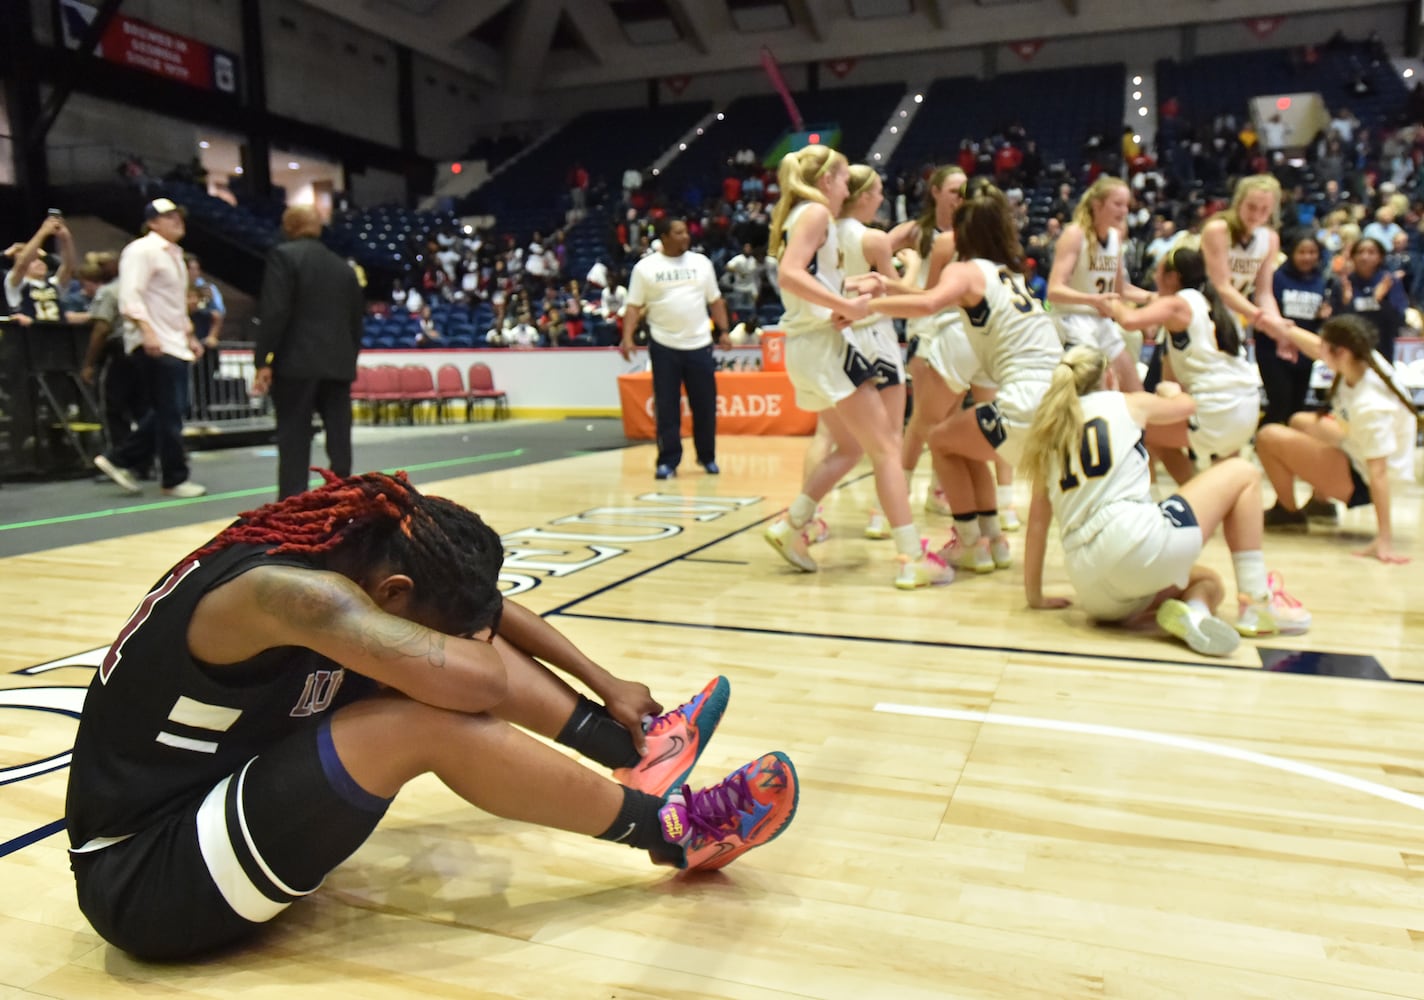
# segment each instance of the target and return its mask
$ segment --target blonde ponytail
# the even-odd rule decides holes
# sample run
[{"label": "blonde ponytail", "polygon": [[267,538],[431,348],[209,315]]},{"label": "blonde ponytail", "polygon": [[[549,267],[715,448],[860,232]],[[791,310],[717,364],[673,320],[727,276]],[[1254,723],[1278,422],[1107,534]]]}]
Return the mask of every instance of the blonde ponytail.
[{"label": "blonde ponytail", "polygon": [[1084,419],[1079,397],[1094,390],[1100,385],[1107,367],[1107,358],[1099,350],[1085,346],[1077,346],[1067,352],[1054,370],[1049,387],[1036,412],[1019,468],[1038,486],[1045,486],[1053,472],[1054,464],[1062,461],[1064,455],[1076,452],[1082,435]]},{"label": "blonde ponytail", "polygon": [[768,253],[779,259],[784,248],[786,219],[797,204],[807,201],[814,201],[830,207],[824,194],[817,186],[817,180],[846,162],[843,155],[827,146],[811,145],[785,155],[778,166],[778,182],[781,193],[771,216]]}]

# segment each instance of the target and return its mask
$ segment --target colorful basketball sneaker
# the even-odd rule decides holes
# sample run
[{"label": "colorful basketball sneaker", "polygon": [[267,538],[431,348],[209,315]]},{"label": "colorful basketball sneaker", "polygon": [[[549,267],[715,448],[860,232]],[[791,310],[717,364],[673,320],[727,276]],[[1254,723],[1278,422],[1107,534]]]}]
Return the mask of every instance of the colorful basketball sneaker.
[{"label": "colorful basketball sneaker", "polygon": [[958,569],[980,574],[992,573],[995,568],[995,560],[991,551],[988,539],[980,538],[973,546],[967,546],[961,541],[957,529],[952,529],[949,541],[938,552],[939,558],[949,565]]},{"label": "colorful basketball sneaker", "polygon": [[945,563],[937,553],[929,551],[927,543],[922,539],[921,546],[921,556],[916,560],[904,555],[899,555],[900,569],[894,581],[896,588],[904,590],[910,590],[930,586],[940,586],[952,583],[955,577],[954,568]]},{"label": "colorful basketball sneaker", "polygon": [[1241,599],[1241,610],[1235,628],[1241,635],[1251,638],[1273,635],[1296,635],[1306,633],[1311,623],[1311,616],[1302,604],[1284,591],[1282,577],[1273,571],[1267,576],[1268,598],[1252,600],[1243,595]]},{"label": "colorful basketball sneaker", "polygon": [[1178,599],[1170,599],[1163,602],[1156,613],[1156,621],[1166,632],[1182,640],[1195,652],[1209,656],[1226,656],[1235,651],[1240,644],[1240,636],[1228,622],[1211,615],[1205,615],[1196,620],[1188,604]]},{"label": "colorful basketball sneaker", "polygon": [[718,784],[697,792],[685,786],[671,795],[659,812],[664,839],[684,847],[684,861],[679,867],[692,871],[720,869],[745,852],[774,840],[788,825],[796,812],[799,790],[796,772],[791,760],[782,752],[772,752],[739,768]]},{"label": "colorful basketball sneaker", "polygon": [[647,751],[637,765],[613,770],[613,779],[626,786],[661,798],[684,783],[714,732],[725,710],[730,694],[729,681],[720,675],[687,703],[653,720],[646,728]]},{"label": "colorful basketball sneaker", "polygon": [[823,522],[814,518],[800,528],[794,527],[786,515],[782,515],[768,525],[764,531],[764,538],[790,565],[804,572],[817,572],[818,566],[809,553],[809,546],[817,539]]}]

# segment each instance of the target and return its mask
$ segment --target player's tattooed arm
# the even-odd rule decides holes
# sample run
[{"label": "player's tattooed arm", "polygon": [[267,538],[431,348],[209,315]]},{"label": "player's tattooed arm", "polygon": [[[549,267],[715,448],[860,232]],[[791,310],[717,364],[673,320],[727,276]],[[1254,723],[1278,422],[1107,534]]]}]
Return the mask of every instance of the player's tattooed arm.
[{"label": "player's tattooed arm", "polygon": [[188,634],[193,655],[211,664],[236,663],[262,650],[286,646],[302,646],[420,701],[460,711],[483,711],[504,700],[507,680],[502,659],[489,643],[448,636],[381,608],[361,587],[340,574],[282,566],[264,566],[248,572],[206,594],[196,611]]},{"label": "player's tattooed arm", "polygon": [[418,660],[437,668],[446,667],[446,636],[417,623],[382,611],[361,588],[347,578],[336,573],[295,570],[260,574],[256,581],[255,596],[258,607],[267,614],[301,632],[326,632],[357,646],[372,658],[385,661]]}]

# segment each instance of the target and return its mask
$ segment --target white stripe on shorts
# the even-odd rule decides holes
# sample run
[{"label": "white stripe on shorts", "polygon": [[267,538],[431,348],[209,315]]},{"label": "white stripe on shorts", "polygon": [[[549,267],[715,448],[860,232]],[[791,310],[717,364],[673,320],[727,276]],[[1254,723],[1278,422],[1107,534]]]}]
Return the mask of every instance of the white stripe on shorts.
[{"label": "white stripe on shorts", "polygon": [[[240,863],[230,838],[226,817],[225,802],[233,777],[225,778],[207,794],[198,811],[196,821],[200,849],[211,878],[225,900],[239,916],[247,920],[260,923],[270,920],[289,906],[290,902],[279,902],[268,898],[248,876]],[[273,874],[257,852],[246,827],[241,798],[241,780],[247,771],[245,766],[238,776],[238,818],[247,847],[275,888],[289,896],[306,895],[284,886]]]}]

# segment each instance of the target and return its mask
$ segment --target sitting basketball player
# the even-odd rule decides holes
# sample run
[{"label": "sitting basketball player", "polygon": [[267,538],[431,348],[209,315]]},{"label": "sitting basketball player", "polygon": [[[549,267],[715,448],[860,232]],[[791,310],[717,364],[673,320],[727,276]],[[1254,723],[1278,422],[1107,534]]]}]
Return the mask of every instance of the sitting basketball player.
[{"label": "sitting basketball player", "polygon": [[[1133,622],[1143,613],[1155,612],[1157,624],[1201,654],[1228,655],[1240,644],[1237,633],[1251,637],[1306,632],[1310,614],[1283,591],[1278,575],[1267,573],[1262,551],[1263,521],[1259,471],[1243,459],[1229,457],[1195,476],[1160,504],[1152,500],[1150,466],[1142,434],[1145,426],[1179,422],[1191,416],[1196,404],[1174,383],[1161,383],[1156,394],[1112,391],[1103,384],[1109,366],[1105,355],[1093,347],[1071,348],[1056,368],[1029,432],[1022,465],[1035,483],[1025,551],[1025,591],[1031,608],[1063,607],[1068,601],[1042,595],[1042,569],[1049,522],[1059,520],[1066,570],[1085,612],[1097,622]],[[1224,595],[1220,577],[1195,559],[1220,524],[1232,554],[1240,608],[1234,628],[1214,614]]]},{"label": "sitting basketball player", "polygon": [[[104,939],[142,958],[181,958],[239,940],[317,886],[368,838],[403,784],[430,772],[468,801],[496,815],[577,832],[649,851],[654,862],[689,869],[715,869],[779,834],[795,813],[798,784],[789,758],[767,753],[701,793],[682,785],[726,708],[728,683],[719,677],[681,708],[643,724],[661,709],[646,686],[609,675],[538,616],[501,596],[496,583],[504,552],[499,538],[477,515],[450,501],[422,495],[403,477],[372,474],[339,480],[328,473],[325,486],[249,512],[171,570],[143,600],[112,645],[89,689],[74,750],[66,813],[80,908]],[[615,772],[615,784],[509,724],[552,738]],[[586,683],[603,704],[581,697],[540,660]]]}]

